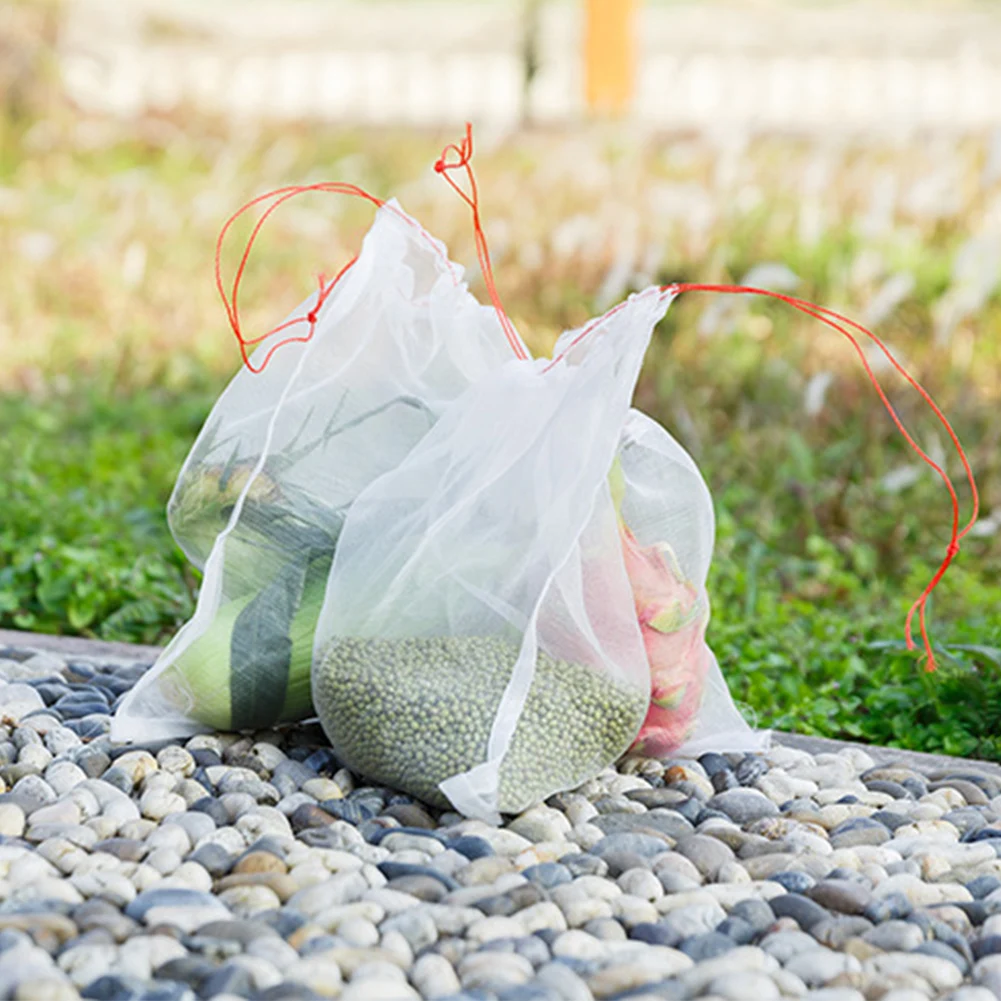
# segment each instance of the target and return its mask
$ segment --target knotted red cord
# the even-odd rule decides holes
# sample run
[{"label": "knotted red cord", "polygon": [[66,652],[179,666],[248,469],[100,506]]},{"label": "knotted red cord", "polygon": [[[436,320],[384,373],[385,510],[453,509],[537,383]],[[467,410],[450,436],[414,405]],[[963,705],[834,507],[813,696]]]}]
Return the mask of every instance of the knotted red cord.
[{"label": "knotted red cord", "polygon": [[[387,207],[385,202],[356,185],[337,182],[324,182],[315,184],[287,186],[254,198],[234,213],[222,227],[217,242],[215,260],[216,286],[223,301],[229,324],[238,342],[243,362],[249,370],[257,374],[264,370],[277,350],[287,344],[308,342],[314,334],[319,312],[340,280],[358,258],[356,254],[329,283],[320,274],[316,302],[307,314],[284,322],[255,338],[244,338],[240,322],[238,302],[239,290],[253,246],[267,218],[287,200],[307,192],[326,192],[361,198],[380,208]],[[465,136],[460,143],[447,145],[434,166],[471,209],[478,260],[487,290],[505,335],[516,357],[526,359],[529,355],[501,303],[495,282],[485,235],[480,221],[478,191],[470,161],[473,153],[472,126],[467,122]],[[270,201],[252,230],[242,254],[228,296],[222,278],[222,253],[224,240],[235,221],[251,209]],[[255,367],[250,360],[249,349],[278,333],[304,323],[309,324],[306,334],[284,338],[270,347],[260,365]],[[449,170],[465,169],[470,189],[469,195],[449,176]],[[421,230],[422,234],[436,252],[444,257],[439,246]],[[458,159],[452,163],[448,161],[449,152],[454,152]],[[399,213],[411,225],[413,221]]]},{"label": "knotted red cord", "polygon": [[[480,221],[478,190],[470,163],[473,153],[472,126],[467,122],[465,136],[459,143],[446,146],[433,168],[440,174],[471,209],[476,248],[482,276],[490,298],[511,348],[518,359],[526,360],[529,356],[509,317],[504,310],[497,290],[485,234]],[[468,195],[450,175],[449,171],[465,169],[469,188]],[[448,161],[449,152],[454,152],[457,158],[453,163]]]},{"label": "knotted red cord", "polygon": [[[252,199],[231,215],[222,228],[217,241],[215,259],[215,272],[216,286],[223,301],[230,327],[237,339],[243,363],[251,372],[258,374],[264,370],[277,350],[286,344],[308,342],[314,334],[319,312],[337,284],[358,258],[356,254],[328,283],[321,274],[318,278],[319,286],[315,303],[306,315],[287,320],[258,337],[246,338],[241,328],[238,301],[239,290],[254,243],[269,216],[288,200],[306,192],[325,192],[359,197],[379,207],[385,205],[382,200],[352,184],[331,182],[309,185],[296,185],[284,187]],[[222,252],[225,239],[232,225],[248,211],[263,203],[270,202],[255,224],[247,241],[233,279],[231,291],[228,297],[222,278]],[[309,327],[305,334],[284,338],[270,348],[258,367],[251,362],[248,349],[285,330],[304,323]]]}]

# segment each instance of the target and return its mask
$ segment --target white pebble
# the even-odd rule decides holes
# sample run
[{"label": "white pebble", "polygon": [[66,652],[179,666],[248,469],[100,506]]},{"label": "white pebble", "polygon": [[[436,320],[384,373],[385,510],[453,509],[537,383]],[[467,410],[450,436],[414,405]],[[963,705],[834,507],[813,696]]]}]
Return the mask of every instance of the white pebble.
[{"label": "white pebble", "polygon": [[573,827],[566,839],[578,845],[582,851],[587,852],[606,836],[600,828],[590,823],[582,823]]},{"label": "white pebble", "polygon": [[161,881],[160,885],[177,885],[207,893],[212,890],[212,878],[204,867],[198,863],[190,860],[182,863],[171,875],[168,879]]},{"label": "white pebble", "polygon": [[265,935],[255,938],[246,946],[245,953],[265,960],[279,970],[284,970],[299,959],[299,953],[282,939],[276,936]]},{"label": "white pebble", "polygon": [[572,828],[566,816],[559,811],[545,806],[540,805],[531,808],[515,818],[507,825],[507,829],[526,838],[533,843],[556,841],[562,841]]},{"label": "white pebble", "polygon": [[519,938],[522,934],[522,927],[515,918],[502,916],[487,916],[473,922],[466,930],[466,937],[472,942],[479,944],[496,939],[509,938]]},{"label": "white pebble", "polygon": [[108,972],[118,955],[118,945],[97,942],[92,942],[81,946],[71,947],[60,954],[58,961],[59,968],[68,975],[72,983],[80,989]]},{"label": "white pebble", "polygon": [[792,997],[797,998],[806,996],[809,990],[799,977],[784,968],[771,971],[770,976],[783,997]]},{"label": "white pebble", "polygon": [[91,872],[72,876],[70,880],[84,897],[100,896],[119,908],[123,908],[136,898],[137,892],[132,882],[122,873],[106,870],[96,870]]},{"label": "white pebble", "polygon": [[342,799],[346,794],[336,782],[324,776],[306,780],[300,788],[301,793],[311,797],[317,802],[330,799]]},{"label": "white pebble", "polygon": [[337,962],[322,958],[322,954],[299,959],[284,970],[284,979],[293,983],[301,983],[325,997],[337,996],[342,979],[341,971]]},{"label": "white pebble", "polygon": [[144,818],[140,818],[126,821],[115,827],[118,836],[132,840],[144,840],[152,833],[158,829],[158,825],[154,821]]},{"label": "white pebble", "polygon": [[375,923],[362,917],[352,917],[337,924],[336,934],[351,945],[358,948],[368,948],[376,946],[380,941],[380,933]]},{"label": "white pebble", "polygon": [[592,802],[584,796],[576,796],[567,806],[565,812],[566,817],[572,828],[588,822],[598,816],[599,812]]},{"label": "white pebble", "polygon": [[29,819],[32,827],[51,824],[58,825],[76,825],[81,823],[82,817],[80,809],[77,804],[69,800],[64,799],[39,808],[32,813]]},{"label": "white pebble", "polygon": [[230,888],[218,894],[216,899],[228,907],[237,918],[244,919],[252,919],[255,914],[280,908],[281,902],[277,894],[267,886],[259,885],[245,885]]},{"label": "white pebble", "polygon": [[408,940],[401,932],[394,929],[382,932],[379,944],[379,948],[391,956],[404,969],[409,969],[414,961],[414,950]]},{"label": "white pebble", "polygon": [[716,881],[720,884],[745,884],[751,882],[750,877],[745,867],[739,862],[735,860],[727,860],[720,867],[716,875]]},{"label": "white pebble", "polygon": [[167,814],[184,812],[187,805],[182,797],[159,788],[153,788],[143,793],[140,800],[140,808],[143,815],[152,820],[162,820]]},{"label": "white pebble", "polygon": [[681,978],[693,996],[703,993],[710,983],[718,977],[731,973],[752,972],[763,972],[769,974],[778,968],[778,962],[759,948],[751,946],[741,946],[713,959],[706,960],[681,973]]},{"label": "white pebble", "polygon": [[25,828],[25,814],[21,807],[14,803],[2,803],[0,807],[0,836],[4,836],[16,838],[21,836]]},{"label": "white pebble", "polygon": [[91,872],[102,871],[121,871],[125,863],[110,853],[102,852],[94,852],[81,861],[74,869],[74,875],[84,875]]},{"label": "white pebble", "polygon": [[248,753],[257,759],[266,770],[270,772],[274,771],[287,757],[283,750],[274,744],[264,741],[259,741],[252,746]]},{"label": "white pebble", "polygon": [[655,903],[630,894],[624,894],[609,901],[612,912],[612,917],[626,928],[631,928],[640,923],[656,923],[660,916],[656,908]]},{"label": "white pebble", "polygon": [[154,935],[136,935],[130,938],[125,946],[120,949],[118,957],[113,967],[113,972],[121,975],[132,976],[145,980],[150,978],[158,967],[171,960],[183,957],[187,952],[183,945],[170,935],[152,934]]},{"label": "white pebble", "polygon": [[785,968],[797,976],[809,987],[821,987],[843,974],[860,972],[862,968],[858,960],[852,955],[836,952],[823,947],[800,953],[794,956],[786,963]]},{"label": "white pebble", "polygon": [[104,817],[121,825],[139,819],[140,814],[137,805],[127,798],[124,798],[101,804],[102,813]]},{"label": "white pebble", "polygon": [[0,683],[0,703],[3,707],[4,716],[18,723],[27,714],[45,707],[42,698],[35,689],[28,685],[16,683]]},{"label": "white pebble", "polygon": [[159,885],[163,879],[162,875],[152,867],[143,863],[139,863],[127,876],[137,892],[141,892]]},{"label": "white pebble", "polygon": [[82,746],[82,740],[76,733],[64,726],[58,726],[49,730],[44,737],[45,746],[58,758]]},{"label": "white pebble", "polygon": [[432,953],[428,953],[418,958],[411,970],[411,981],[422,997],[432,1000],[460,992],[460,983],[453,967],[445,957]]},{"label": "white pebble", "polygon": [[147,775],[139,784],[139,788],[141,792],[149,792],[155,790],[166,792],[172,792],[176,787],[180,780],[178,775],[169,772],[161,771],[157,771]]},{"label": "white pebble", "polygon": [[8,869],[7,874],[7,879],[12,887],[16,889],[43,878],[58,876],[58,870],[44,858],[36,854],[23,853],[18,855]]},{"label": "white pebble", "polygon": [[554,901],[542,901],[517,912],[514,916],[523,929],[523,934],[528,935],[544,929],[560,931],[566,929],[567,923],[563,913]]},{"label": "white pebble", "polygon": [[68,792],[75,786],[87,781],[87,775],[79,765],[75,765],[70,761],[54,761],[45,771],[45,780],[55,791],[60,796]]},{"label": "white pebble", "polygon": [[564,957],[583,960],[605,961],[609,954],[609,950],[606,943],[583,931],[576,929],[572,929],[562,933],[553,941],[551,949],[553,955],[557,957]]},{"label": "white pebble", "polygon": [[254,809],[240,816],[234,827],[242,832],[248,845],[252,844],[260,838],[266,836],[273,836],[290,838],[294,835],[291,826],[286,816],[274,807],[255,805]]},{"label": "white pebble", "polygon": [[192,779],[181,779],[173,789],[176,794],[182,797],[189,809],[195,803],[209,794],[208,790],[198,782]]},{"label": "white pebble", "polygon": [[457,972],[463,987],[469,989],[481,987],[495,988],[499,986],[507,987],[526,983],[532,976],[534,972],[532,965],[525,957],[515,953],[492,952],[484,953],[480,952],[467,955],[458,964]]},{"label": "white pebble", "polygon": [[191,842],[186,830],[178,824],[172,824],[168,823],[160,826],[151,831],[145,840],[148,847],[151,851],[159,849],[169,849],[182,856],[187,855],[191,850]]},{"label": "white pebble", "polygon": [[714,979],[708,986],[707,993],[732,1001],[747,1001],[750,997],[757,1001],[771,1001],[780,997],[780,992],[772,978],[763,973],[751,971],[752,972],[730,972]]},{"label": "white pebble", "polygon": [[157,771],[158,767],[156,760],[149,752],[141,750],[125,752],[114,760],[113,765],[126,773],[135,785],[139,783],[148,775]]},{"label": "white pebble", "polygon": [[974,986],[964,986],[949,994],[942,1001],[997,1001],[997,996],[991,991],[984,987]]},{"label": "white pebble", "polygon": [[869,958],[863,964],[864,972],[875,974],[880,977],[890,978],[902,974],[916,975],[929,984],[937,992],[955,988],[963,981],[963,975],[955,965],[948,960],[940,957],[915,953],[892,952]]},{"label": "white pebble", "polygon": [[281,798],[276,807],[283,815],[289,816],[300,806],[306,804],[316,804],[315,798],[301,791],[297,791],[287,796]]},{"label": "white pebble", "polygon": [[165,747],[159,751],[156,757],[157,764],[162,771],[172,773],[185,778],[191,775],[196,767],[195,760],[187,749],[172,744]]},{"label": "white pebble", "polygon": [[164,876],[174,873],[182,863],[182,858],[173,848],[158,848],[148,854],[145,859],[145,863],[153,868]]},{"label": "white pebble", "polygon": [[74,786],[64,797],[75,804],[78,808],[84,821],[93,819],[101,815],[101,806],[95,794],[81,782]]},{"label": "white pebble", "polygon": [[218,844],[231,854],[242,853],[247,847],[246,842],[241,832],[234,827],[227,826],[216,829],[198,840],[194,847],[197,849],[207,844]]},{"label": "white pebble", "polygon": [[635,868],[626,871],[618,877],[617,882],[622,891],[649,901],[655,901],[664,895],[663,887],[655,875],[649,870],[641,868]]},{"label": "white pebble", "polygon": [[54,758],[52,754],[41,742],[26,744],[21,750],[18,756],[18,763],[27,766],[32,766],[44,771]]}]

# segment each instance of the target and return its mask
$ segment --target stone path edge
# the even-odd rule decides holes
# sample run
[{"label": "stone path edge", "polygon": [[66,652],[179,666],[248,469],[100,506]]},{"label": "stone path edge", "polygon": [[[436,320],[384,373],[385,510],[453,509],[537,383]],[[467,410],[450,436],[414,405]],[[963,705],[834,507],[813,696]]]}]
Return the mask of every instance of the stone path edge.
[{"label": "stone path edge", "polygon": [[[982,773],[1001,777],[1001,763],[871,745],[780,731],[772,731],[773,739],[777,744],[814,754],[835,753],[846,748],[856,747],[865,750],[879,766],[896,763],[928,773],[966,771]],[[155,660],[163,648],[153,646],[94,640],[81,637],[64,636],[0,629],[0,651],[4,647],[42,651],[66,657],[79,657],[85,659],[121,660],[130,663]]]},{"label": "stone path edge", "polygon": [[162,651],[162,647],[95,640],[82,637],[42,634],[15,630],[0,629],[0,650],[4,647],[41,651],[65,657],[80,657],[84,659],[106,659],[133,662],[155,660]]}]

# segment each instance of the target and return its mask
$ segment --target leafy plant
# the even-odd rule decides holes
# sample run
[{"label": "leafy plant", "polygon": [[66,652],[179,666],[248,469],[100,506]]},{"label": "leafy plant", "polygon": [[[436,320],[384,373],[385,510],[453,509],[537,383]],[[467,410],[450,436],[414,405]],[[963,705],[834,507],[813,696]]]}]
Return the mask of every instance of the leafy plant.
[{"label": "leafy plant", "polygon": [[162,641],[191,610],[195,580],[167,532],[163,510],[174,476],[211,399],[210,391],[193,391],[181,396],[155,392],[119,399],[92,388],[51,396],[43,400],[0,395],[0,425],[9,430],[0,438],[0,464],[7,472],[0,480],[0,626],[47,632],[65,632],[145,643]]}]

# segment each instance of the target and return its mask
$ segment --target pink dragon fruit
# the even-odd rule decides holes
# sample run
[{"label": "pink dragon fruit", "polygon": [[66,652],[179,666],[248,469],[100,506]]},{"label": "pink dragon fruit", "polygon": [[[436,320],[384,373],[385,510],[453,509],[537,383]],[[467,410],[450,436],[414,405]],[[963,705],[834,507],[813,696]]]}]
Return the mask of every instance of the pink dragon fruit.
[{"label": "pink dragon fruit", "polygon": [[708,616],[708,603],[704,593],[685,580],[673,551],[665,544],[642,546],[619,516],[625,567],[631,586],[651,673],[651,700],[647,715],[631,750],[651,757],[664,756],[681,745],[690,732],[701,704],[704,682],[709,665],[709,654],[704,639]]},{"label": "pink dragon fruit", "polygon": [[627,485],[620,462],[617,458],[609,474],[609,486],[618,521],[625,567],[632,591],[650,670],[651,682],[651,699],[646,718],[630,750],[651,757],[664,756],[677,749],[690,734],[701,705],[705,679],[710,665],[710,655],[704,639],[708,618],[708,598],[703,588],[698,588],[687,580],[671,547],[665,543],[642,546],[624,520],[622,509]]}]

